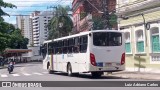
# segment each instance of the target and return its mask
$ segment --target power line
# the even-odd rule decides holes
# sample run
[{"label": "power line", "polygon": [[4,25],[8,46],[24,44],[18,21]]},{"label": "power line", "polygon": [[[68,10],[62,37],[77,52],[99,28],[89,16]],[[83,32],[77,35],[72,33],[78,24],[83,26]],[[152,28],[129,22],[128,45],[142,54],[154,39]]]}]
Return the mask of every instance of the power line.
[{"label": "power line", "polygon": [[15,12],[31,12],[40,11],[42,10],[35,10],[31,11],[4,11],[8,13],[8,12],[12,12],[10,13]]},{"label": "power line", "polygon": [[[10,14],[10,16],[30,16],[32,15],[24,14],[16,14],[18,15],[14,14]],[[49,15],[57,15],[55,14],[46,14]],[[47,16],[45,15],[37,15],[40,16]],[[68,15],[73,15],[71,14],[65,14]],[[7,16],[7,15],[6,14],[6,16]]]},{"label": "power line", "polygon": [[48,7],[46,6],[16,6],[19,7]]},{"label": "power line", "polygon": [[[40,0],[34,1],[25,1],[27,0],[23,1],[17,1],[13,0],[9,2],[59,2],[63,0],[55,0],[57,1],[49,0],[44,0],[38,1]],[[64,0],[67,1],[72,1],[70,0]]]}]

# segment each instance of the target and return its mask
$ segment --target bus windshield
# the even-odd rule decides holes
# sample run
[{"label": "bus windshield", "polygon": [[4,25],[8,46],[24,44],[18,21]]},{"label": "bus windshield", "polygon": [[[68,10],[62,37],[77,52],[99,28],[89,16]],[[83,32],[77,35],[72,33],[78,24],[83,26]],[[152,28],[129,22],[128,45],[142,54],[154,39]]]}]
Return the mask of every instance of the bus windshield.
[{"label": "bus windshield", "polygon": [[93,33],[93,45],[98,46],[121,46],[122,44],[122,34],[117,32],[97,32]]}]

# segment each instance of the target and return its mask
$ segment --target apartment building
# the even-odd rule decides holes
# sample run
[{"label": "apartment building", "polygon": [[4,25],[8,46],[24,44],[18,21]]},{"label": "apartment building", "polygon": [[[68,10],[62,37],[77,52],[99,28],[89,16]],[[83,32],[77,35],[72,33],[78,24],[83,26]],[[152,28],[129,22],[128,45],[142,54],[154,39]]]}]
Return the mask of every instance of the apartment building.
[{"label": "apartment building", "polygon": [[28,60],[42,60],[42,56],[40,54],[40,45],[43,44],[44,41],[47,40],[48,36],[48,32],[47,25],[49,23],[53,16],[53,13],[50,11],[46,11],[42,12],[38,11],[36,11],[31,14],[32,15],[26,16],[17,16],[17,25],[20,30],[21,28],[21,32],[23,36],[29,39],[28,49],[32,49],[32,52],[27,53],[22,55],[22,57]]},{"label": "apartment building", "polygon": [[47,11],[42,12],[38,11],[34,11],[36,12],[33,12],[31,16],[32,20],[33,32],[33,45],[36,46],[40,46],[46,39],[47,41],[48,35],[48,30],[47,26],[53,16],[53,12]]},{"label": "apartment building", "polygon": [[29,44],[26,46],[30,46],[34,43],[33,42],[32,38],[33,40],[32,36],[33,38],[32,31],[32,18],[31,20],[30,16],[24,16],[20,15],[16,17],[17,21],[17,26],[21,31],[21,33],[24,37],[29,39]]},{"label": "apartment building", "polygon": [[133,71],[149,72],[153,72],[160,73],[160,2],[157,0],[118,0],[117,3],[117,14],[119,17],[119,29],[125,32],[126,53],[126,70]]}]

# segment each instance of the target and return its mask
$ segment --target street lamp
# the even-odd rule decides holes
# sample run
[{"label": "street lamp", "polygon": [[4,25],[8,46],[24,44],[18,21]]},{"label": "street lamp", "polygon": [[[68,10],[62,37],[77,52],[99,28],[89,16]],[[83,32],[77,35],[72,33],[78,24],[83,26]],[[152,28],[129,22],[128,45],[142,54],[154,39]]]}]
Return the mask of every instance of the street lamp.
[{"label": "street lamp", "polygon": [[147,26],[145,19],[143,12],[141,15],[143,18],[144,29],[145,35],[145,39],[146,37],[145,42],[146,46],[148,46],[147,41],[147,35],[146,24]]},{"label": "street lamp", "polygon": [[148,46],[147,39],[147,30],[149,30],[150,26],[148,23],[147,24],[143,13],[138,14],[134,15],[133,15],[125,17],[126,16],[122,17],[120,17],[124,20],[130,19],[128,18],[131,17],[140,16],[141,15],[143,19],[143,22],[145,35],[146,40],[145,38],[145,42],[146,48]]}]

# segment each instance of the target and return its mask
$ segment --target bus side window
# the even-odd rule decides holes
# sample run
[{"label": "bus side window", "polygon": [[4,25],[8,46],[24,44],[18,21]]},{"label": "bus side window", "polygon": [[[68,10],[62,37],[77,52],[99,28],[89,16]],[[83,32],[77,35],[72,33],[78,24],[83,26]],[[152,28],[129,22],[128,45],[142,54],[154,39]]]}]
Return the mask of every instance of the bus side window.
[{"label": "bus side window", "polygon": [[52,53],[52,43],[50,43],[52,42],[48,43],[48,55],[51,55]]},{"label": "bus side window", "polygon": [[86,35],[81,37],[80,38],[80,51],[81,53],[85,53],[87,50],[88,38],[88,36]]},{"label": "bus side window", "polygon": [[42,50],[42,55],[44,59],[47,53],[47,44],[44,44]]},{"label": "bus side window", "polygon": [[58,54],[58,42],[55,42],[55,54]]},{"label": "bus side window", "polygon": [[56,44],[54,41],[52,44],[52,53],[55,54],[55,50]]},{"label": "bus side window", "polygon": [[63,44],[62,41],[58,41],[58,54],[62,54],[62,48]]},{"label": "bus side window", "polygon": [[68,40],[63,40],[63,54],[66,54],[68,50]]},{"label": "bus side window", "polygon": [[77,38],[74,38],[74,42],[75,42],[73,49],[74,54],[75,53],[79,53],[79,46],[80,48],[79,43],[80,45],[79,37],[75,37]]},{"label": "bus side window", "polygon": [[68,53],[72,53],[72,39],[69,39],[68,42],[69,46],[68,47]]}]

